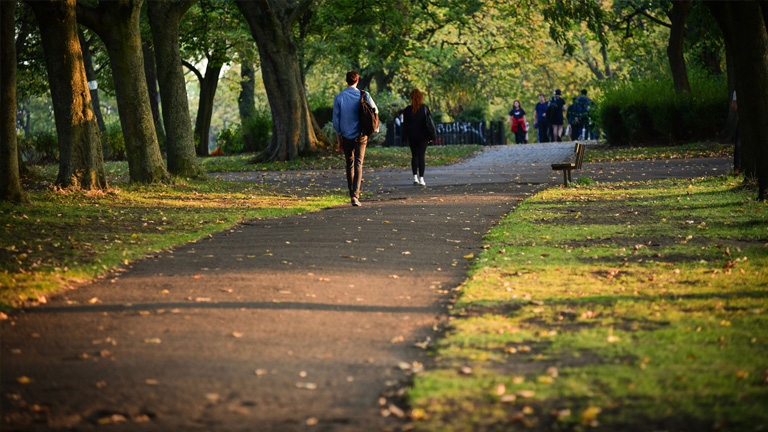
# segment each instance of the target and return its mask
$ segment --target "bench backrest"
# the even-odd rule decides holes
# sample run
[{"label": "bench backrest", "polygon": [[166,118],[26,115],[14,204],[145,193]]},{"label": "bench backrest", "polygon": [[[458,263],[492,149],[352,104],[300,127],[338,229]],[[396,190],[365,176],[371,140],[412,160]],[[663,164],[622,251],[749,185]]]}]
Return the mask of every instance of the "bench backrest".
[{"label": "bench backrest", "polygon": [[575,169],[581,169],[586,147],[585,144],[581,143],[577,143],[575,147],[576,157],[575,165]]}]

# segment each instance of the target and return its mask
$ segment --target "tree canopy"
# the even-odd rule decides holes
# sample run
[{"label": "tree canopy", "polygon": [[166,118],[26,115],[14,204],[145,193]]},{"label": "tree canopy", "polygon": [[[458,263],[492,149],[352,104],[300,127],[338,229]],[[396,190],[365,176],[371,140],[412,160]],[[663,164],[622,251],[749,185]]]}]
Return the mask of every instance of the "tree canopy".
[{"label": "tree canopy", "polygon": [[[86,71],[95,78],[104,108],[96,106],[98,116],[108,109],[106,135],[111,123],[120,122],[134,181],[167,181],[168,175],[159,164],[159,154],[166,154],[171,175],[198,176],[200,168],[189,162],[191,145],[198,155],[207,155],[218,134],[233,121],[221,121],[222,107],[239,102],[240,124],[247,149],[255,149],[256,124],[271,123],[270,140],[260,157],[285,161],[320,150],[330,142],[321,130],[335,93],[343,89],[344,72],[353,68],[361,74],[361,87],[368,88],[376,99],[397,107],[413,87],[421,88],[438,116],[443,119],[502,118],[514,98],[530,108],[540,92],[548,95],[560,87],[567,98],[584,87],[599,99],[601,88],[660,73],[674,78],[676,91],[689,91],[688,74],[729,75],[729,91],[734,89],[732,64],[723,54],[726,40],[709,4],[700,1],[636,0],[536,1],[507,2],[483,0],[383,0],[376,2],[301,0],[265,0],[261,2],[226,0],[122,0],[118,1],[76,0],[77,19],[81,26],[81,43],[88,48]],[[48,98],[51,77],[41,79],[46,68],[41,35],[28,3],[19,1],[14,13],[19,118],[31,110],[33,98]],[[149,9],[157,12],[161,6],[174,12],[178,34],[159,31],[158,25],[150,31]],[[241,83],[241,90],[216,92],[220,78],[231,75],[227,82]],[[184,117],[192,124],[191,109],[195,114],[195,142],[189,143]],[[181,84],[191,103],[177,103]],[[176,60],[185,66],[181,74],[170,72]],[[175,137],[172,148],[165,144],[165,132]],[[152,113],[155,125],[150,128],[143,113]],[[53,120],[36,111],[31,118]],[[160,81],[160,95],[151,89]]]}]

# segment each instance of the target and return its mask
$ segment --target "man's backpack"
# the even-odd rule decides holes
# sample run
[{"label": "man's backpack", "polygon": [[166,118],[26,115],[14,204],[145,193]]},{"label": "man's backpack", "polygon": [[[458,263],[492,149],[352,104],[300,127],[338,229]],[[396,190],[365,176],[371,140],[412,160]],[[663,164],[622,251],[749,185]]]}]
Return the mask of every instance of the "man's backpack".
[{"label": "man's backpack", "polygon": [[361,105],[359,109],[359,123],[361,136],[370,136],[378,130],[379,126],[379,119],[378,114],[375,109],[367,100],[365,91],[360,90],[361,98]]}]

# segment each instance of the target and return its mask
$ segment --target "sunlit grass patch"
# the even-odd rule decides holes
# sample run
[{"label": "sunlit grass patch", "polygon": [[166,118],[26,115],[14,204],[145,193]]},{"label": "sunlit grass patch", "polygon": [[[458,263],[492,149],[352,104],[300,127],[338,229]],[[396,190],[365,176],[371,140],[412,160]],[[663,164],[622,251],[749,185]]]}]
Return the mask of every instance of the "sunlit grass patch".
[{"label": "sunlit grass patch", "polygon": [[44,300],[46,295],[78,280],[89,279],[152,252],[166,249],[229,228],[238,222],[254,218],[273,217],[306,212],[344,203],[346,198],[334,192],[311,192],[273,188],[261,185],[209,180],[163,185],[143,186],[117,183],[117,187],[105,192],[59,191],[48,189],[27,191],[29,203],[21,205],[0,204],[0,218],[3,222],[0,236],[0,305],[6,308],[28,301]]},{"label": "sunlit grass patch", "polygon": [[733,155],[733,145],[714,142],[698,142],[670,146],[614,147],[603,146],[601,147],[590,147],[589,151],[585,153],[585,162],[646,160],[651,159],[695,158],[716,157],[725,157]]},{"label": "sunlit grass patch", "polygon": [[768,204],[753,201],[733,177],[594,185],[590,187],[547,190],[527,200],[487,235],[484,247],[454,302],[450,329],[434,346],[435,368],[417,376],[409,395],[416,429],[434,431],[506,430],[522,427],[538,430],[697,430],[702,429],[747,430],[768,426],[768,412],[764,409],[768,389]]}]

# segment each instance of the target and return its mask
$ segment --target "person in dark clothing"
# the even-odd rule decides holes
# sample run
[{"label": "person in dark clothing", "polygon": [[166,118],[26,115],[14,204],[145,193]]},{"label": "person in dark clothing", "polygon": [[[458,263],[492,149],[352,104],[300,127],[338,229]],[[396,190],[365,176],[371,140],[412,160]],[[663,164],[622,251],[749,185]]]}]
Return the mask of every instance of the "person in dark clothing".
[{"label": "person in dark clothing", "polygon": [[550,98],[549,105],[546,116],[552,130],[552,141],[560,142],[563,131],[564,115],[566,101],[561,97],[562,93],[560,89],[556,89],[553,96]]},{"label": "person in dark clothing", "polygon": [[549,141],[548,132],[548,123],[546,117],[546,113],[548,105],[545,98],[544,94],[540,93],[539,96],[539,103],[537,103],[535,107],[534,124],[537,134],[537,139],[539,143],[547,142]]},{"label": "person in dark clothing", "polygon": [[514,134],[515,132],[516,144],[522,144],[527,142],[525,138],[527,131],[525,113],[520,104],[519,100],[515,100],[513,103],[513,107],[510,111],[507,121],[509,125],[511,122],[511,129]]},{"label": "person in dark clothing", "polygon": [[578,104],[577,98],[573,97],[573,103],[567,108],[566,117],[568,122],[571,128],[570,132],[570,136],[571,140],[576,141],[579,137],[580,132],[582,127],[580,120],[579,111],[580,107]]},{"label": "person in dark clothing", "polygon": [[411,162],[413,177],[413,183],[423,186],[427,186],[424,179],[425,169],[425,159],[426,149],[429,142],[426,125],[427,115],[430,111],[428,106],[423,103],[424,98],[422,93],[417,89],[413,89],[410,93],[410,98],[411,104],[403,110],[403,137],[407,141],[412,153],[412,158]]}]

